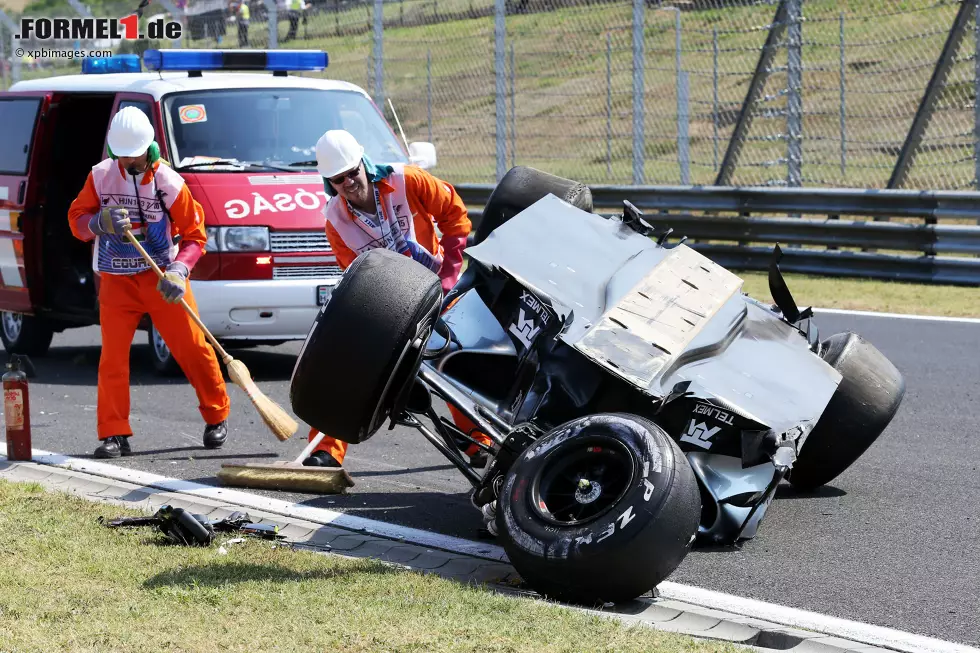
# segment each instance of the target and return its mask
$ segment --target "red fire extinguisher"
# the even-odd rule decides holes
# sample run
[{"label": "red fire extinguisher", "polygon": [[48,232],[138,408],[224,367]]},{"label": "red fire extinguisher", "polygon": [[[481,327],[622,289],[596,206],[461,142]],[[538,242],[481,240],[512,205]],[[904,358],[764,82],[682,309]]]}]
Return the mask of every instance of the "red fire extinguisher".
[{"label": "red fire extinguisher", "polygon": [[6,430],[6,447],[8,460],[30,461],[32,457],[28,377],[23,369],[21,356],[12,355],[6,364],[7,371],[2,375],[4,399],[4,411]]}]

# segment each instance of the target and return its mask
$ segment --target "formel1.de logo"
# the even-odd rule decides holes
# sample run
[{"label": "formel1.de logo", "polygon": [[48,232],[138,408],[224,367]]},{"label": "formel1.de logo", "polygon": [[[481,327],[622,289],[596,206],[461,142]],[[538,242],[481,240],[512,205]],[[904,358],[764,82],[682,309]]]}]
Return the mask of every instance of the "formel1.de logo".
[{"label": "formel1.de logo", "polygon": [[181,36],[181,23],[174,21],[165,22],[161,17],[147,23],[145,34],[139,32],[139,15],[133,14],[121,19],[113,18],[68,18],[22,17],[20,33],[14,37],[21,40],[60,41],[97,40],[112,39],[139,40],[145,39],[156,40],[178,40]]}]

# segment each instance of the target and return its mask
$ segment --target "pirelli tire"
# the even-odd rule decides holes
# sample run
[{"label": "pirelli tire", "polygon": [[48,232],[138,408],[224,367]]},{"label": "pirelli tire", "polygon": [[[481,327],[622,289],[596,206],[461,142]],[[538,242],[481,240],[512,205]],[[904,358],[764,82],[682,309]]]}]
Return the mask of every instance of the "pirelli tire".
[{"label": "pirelli tire", "polygon": [[833,335],[822,343],[820,356],[842,375],[837,389],[817,423],[805,441],[788,476],[788,481],[798,490],[812,490],[828,483],[841,474],[864,454],[879,437],[895,416],[905,395],[906,387],[903,375],[876,347],[856,333],[846,332]]},{"label": "pirelli tire", "polygon": [[600,414],[577,419],[552,430],[529,447],[507,471],[498,499],[496,526],[511,563],[530,587],[550,599],[588,605],[632,600],[652,590],[679,566],[695,541],[701,513],[701,497],[694,472],[676,443],[656,424],[629,414]]},{"label": "pirelli tire", "polygon": [[343,441],[356,444],[369,439],[393,413],[403,406],[421,363],[424,350],[436,322],[443,295],[440,279],[426,267],[408,257],[386,249],[373,249],[358,256],[349,267],[314,321],[295,364],[290,385],[290,401],[295,415],[320,431]]},{"label": "pirelli tire", "polygon": [[549,194],[553,195],[584,211],[593,212],[593,199],[589,187],[582,183],[553,175],[534,168],[523,166],[517,166],[510,169],[495,187],[488,200],[481,217],[470,239],[469,245],[476,245],[486,239],[492,231],[506,222],[515,215]]}]

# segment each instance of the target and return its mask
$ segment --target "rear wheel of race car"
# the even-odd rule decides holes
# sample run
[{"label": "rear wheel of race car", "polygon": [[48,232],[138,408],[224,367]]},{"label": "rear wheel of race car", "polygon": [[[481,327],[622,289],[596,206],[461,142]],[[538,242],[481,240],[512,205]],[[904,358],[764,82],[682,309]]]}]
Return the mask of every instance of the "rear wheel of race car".
[{"label": "rear wheel of race car", "polygon": [[577,419],[552,430],[529,447],[508,470],[498,498],[497,527],[511,563],[531,588],[547,597],[562,601],[590,605],[631,600],[653,589],[677,568],[691,548],[700,522],[701,502],[696,478],[683,453],[663,430],[648,420],[625,414],[603,414]]},{"label": "rear wheel of race car", "polygon": [[357,257],[348,269],[314,322],[295,365],[290,385],[290,401],[296,416],[323,433],[350,443],[363,442],[372,436],[404,400],[421,363],[423,351],[436,323],[443,294],[438,276],[410,258],[386,249],[373,249]]},{"label": "rear wheel of race car", "polygon": [[473,233],[471,245],[479,244],[495,229],[517,214],[530,206],[550,193],[576,207],[589,212],[593,212],[593,201],[591,191],[585,184],[553,175],[530,167],[517,166],[510,169],[492,191],[479,222]]},{"label": "rear wheel of race car", "polygon": [[873,444],[895,416],[905,394],[905,383],[903,375],[879,350],[858,334],[848,332],[833,335],[822,343],[821,357],[841,374],[842,379],[824,412],[802,446],[798,458],[788,475],[789,482],[798,489],[811,490],[828,483],[847,469]]}]

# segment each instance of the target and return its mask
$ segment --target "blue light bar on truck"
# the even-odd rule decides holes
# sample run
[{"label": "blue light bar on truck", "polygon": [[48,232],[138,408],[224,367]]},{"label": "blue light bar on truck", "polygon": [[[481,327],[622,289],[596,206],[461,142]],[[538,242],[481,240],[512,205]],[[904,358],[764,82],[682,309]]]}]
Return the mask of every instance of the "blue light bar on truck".
[{"label": "blue light bar on truck", "polygon": [[167,49],[165,50],[146,50],[143,55],[143,62],[148,70],[155,71],[271,71],[314,71],[326,69],[328,62],[327,52],[312,50],[202,50]]},{"label": "blue light bar on truck", "polygon": [[110,57],[94,58],[96,57],[82,59],[82,74],[99,74],[118,73],[141,72],[141,64],[139,55],[133,54],[123,54]]}]

